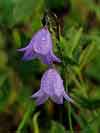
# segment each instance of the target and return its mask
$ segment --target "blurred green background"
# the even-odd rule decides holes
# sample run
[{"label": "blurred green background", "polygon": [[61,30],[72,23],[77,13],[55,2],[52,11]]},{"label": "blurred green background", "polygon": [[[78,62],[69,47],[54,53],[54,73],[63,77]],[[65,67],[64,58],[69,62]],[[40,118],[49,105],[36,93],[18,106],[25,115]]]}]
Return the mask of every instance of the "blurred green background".
[{"label": "blurred green background", "polygon": [[[0,0],[0,133],[78,133],[82,132],[85,133],[99,133],[100,131],[100,67],[100,0],[27,0],[29,1],[21,0]],[[43,64],[38,59],[26,62],[21,61],[22,54],[18,53],[16,49],[24,47],[28,44],[34,33],[42,27],[43,19],[42,19],[47,11],[49,29],[52,35],[54,52],[56,55],[62,59],[62,63],[58,65],[57,63],[55,66],[62,76],[64,80],[65,88],[68,88],[69,93],[73,99],[77,104],[73,105],[65,101],[63,105],[58,105],[54,104],[50,99],[45,104],[38,107],[35,104],[34,100],[30,99],[30,96],[37,91],[40,85],[40,81],[43,74],[46,70],[47,66]]]}]

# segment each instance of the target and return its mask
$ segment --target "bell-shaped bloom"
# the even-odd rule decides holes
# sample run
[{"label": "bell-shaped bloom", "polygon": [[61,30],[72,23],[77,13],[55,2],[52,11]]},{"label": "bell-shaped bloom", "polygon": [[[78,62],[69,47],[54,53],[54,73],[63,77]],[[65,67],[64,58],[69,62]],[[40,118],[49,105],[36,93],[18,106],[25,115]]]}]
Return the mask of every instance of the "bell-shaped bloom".
[{"label": "bell-shaped bloom", "polygon": [[44,64],[52,64],[54,62],[60,62],[60,59],[54,55],[52,48],[52,40],[51,35],[47,28],[48,27],[44,27],[36,33],[33,37],[29,44],[24,48],[18,49],[18,51],[23,52],[24,52],[24,55],[22,59],[25,60],[31,60],[37,58],[41,59]]},{"label": "bell-shaped bloom", "polygon": [[73,101],[67,94],[64,89],[63,82],[63,81],[58,73],[55,69],[51,68],[45,72],[41,80],[40,90],[36,92],[36,93],[32,95],[32,98],[35,98],[37,106],[38,105],[43,104],[50,96],[51,100],[58,104],[63,104],[63,98],[64,98],[69,102],[73,102]]}]

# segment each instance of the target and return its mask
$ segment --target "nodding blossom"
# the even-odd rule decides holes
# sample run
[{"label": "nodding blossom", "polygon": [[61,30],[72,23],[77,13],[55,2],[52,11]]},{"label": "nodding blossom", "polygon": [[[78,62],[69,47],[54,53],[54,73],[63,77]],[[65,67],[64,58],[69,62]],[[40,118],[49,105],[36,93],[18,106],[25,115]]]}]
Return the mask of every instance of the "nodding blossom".
[{"label": "nodding blossom", "polygon": [[23,55],[22,60],[31,60],[37,58],[39,58],[44,64],[48,64],[48,65],[53,63],[54,62],[60,62],[60,59],[54,55],[52,48],[52,40],[51,35],[47,28],[48,27],[44,27],[38,31],[33,37],[29,44],[24,48],[18,49],[18,51],[23,52],[24,52],[24,57]]},{"label": "nodding blossom", "polygon": [[64,89],[63,82],[63,81],[58,73],[55,69],[51,68],[45,72],[41,80],[40,90],[36,92],[36,93],[32,95],[32,98],[35,98],[36,104],[38,105],[42,104],[50,97],[52,101],[53,101],[58,104],[63,104],[63,98],[64,98],[69,102],[73,102],[73,101],[67,94]]}]

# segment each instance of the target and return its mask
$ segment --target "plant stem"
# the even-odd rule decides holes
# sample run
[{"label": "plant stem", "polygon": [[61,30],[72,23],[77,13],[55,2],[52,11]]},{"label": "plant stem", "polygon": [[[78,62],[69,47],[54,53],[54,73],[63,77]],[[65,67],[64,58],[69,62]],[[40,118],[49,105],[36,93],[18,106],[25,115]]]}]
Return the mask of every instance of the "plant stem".
[{"label": "plant stem", "polygon": [[72,125],[71,112],[71,107],[69,102],[68,107],[68,117],[69,121],[70,133],[74,133],[73,130]]}]

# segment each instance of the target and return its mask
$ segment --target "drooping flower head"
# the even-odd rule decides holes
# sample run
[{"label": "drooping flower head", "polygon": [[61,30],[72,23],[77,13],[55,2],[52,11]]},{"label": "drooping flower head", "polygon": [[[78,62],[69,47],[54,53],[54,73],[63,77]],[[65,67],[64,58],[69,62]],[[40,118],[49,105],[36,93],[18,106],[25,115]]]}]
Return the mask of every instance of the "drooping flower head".
[{"label": "drooping flower head", "polygon": [[63,104],[63,99],[64,97],[67,101],[72,102],[74,101],[66,94],[66,93],[64,89],[63,82],[63,81],[58,73],[55,69],[51,68],[52,69],[47,70],[44,74],[41,80],[40,90],[34,94],[33,93],[32,98],[35,98],[36,100],[37,105],[43,104],[49,97],[56,103],[59,104]]},{"label": "drooping flower head", "polygon": [[51,35],[47,28],[48,27],[45,27],[43,28],[36,33],[33,37],[29,44],[24,48],[18,49],[18,51],[24,52],[24,55],[22,59],[25,60],[31,60],[37,58],[41,59],[43,63],[48,64],[52,64],[54,62],[60,62],[60,59],[54,55],[53,51],[52,50],[52,40]]}]

